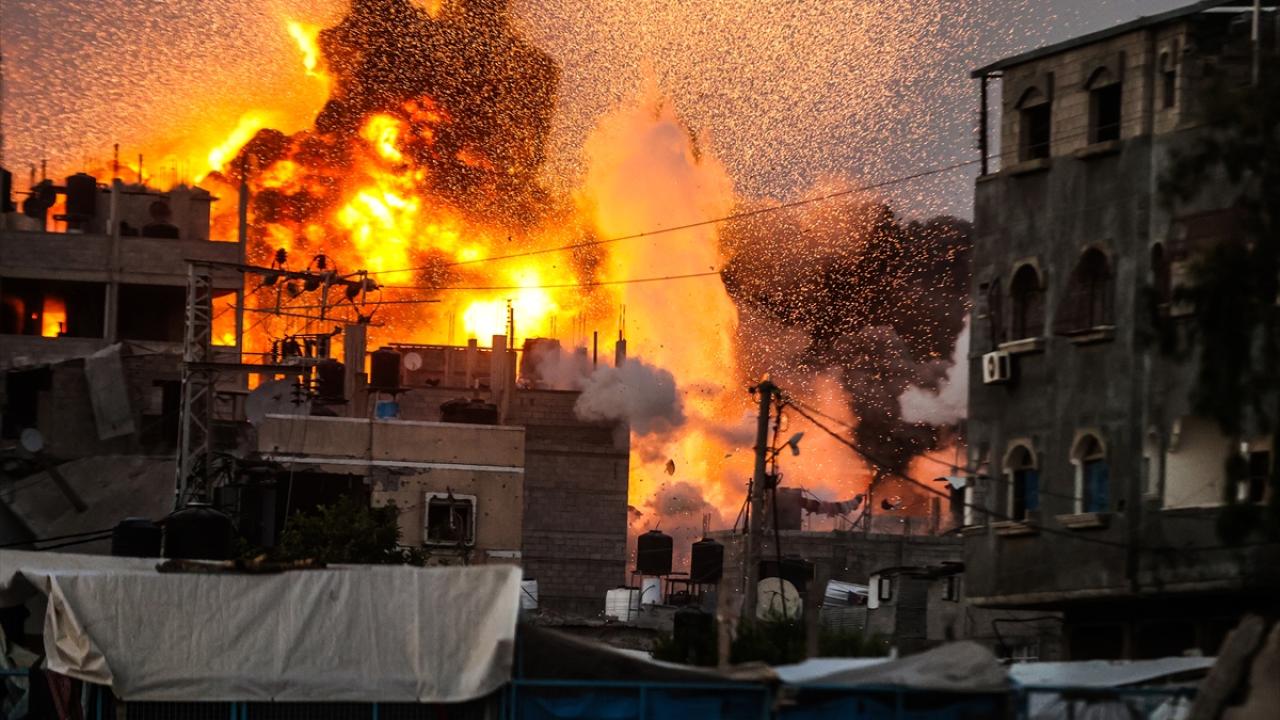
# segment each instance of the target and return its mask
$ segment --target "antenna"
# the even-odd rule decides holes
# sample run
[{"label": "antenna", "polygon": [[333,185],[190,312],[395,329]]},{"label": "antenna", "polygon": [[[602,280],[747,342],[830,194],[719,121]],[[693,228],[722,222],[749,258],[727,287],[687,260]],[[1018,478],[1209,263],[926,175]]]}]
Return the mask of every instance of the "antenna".
[{"label": "antenna", "polygon": [[3,48],[0,48],[0,167],[4,166],[4,150],[5,146],[4,125],[5,93],[3,52]]}]

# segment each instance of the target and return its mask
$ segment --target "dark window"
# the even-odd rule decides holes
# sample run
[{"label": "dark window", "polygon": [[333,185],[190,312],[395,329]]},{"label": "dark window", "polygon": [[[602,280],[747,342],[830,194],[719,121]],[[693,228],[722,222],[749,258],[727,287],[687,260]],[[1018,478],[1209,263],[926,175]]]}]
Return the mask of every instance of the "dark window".
[{"label": "dark window", "polygon": [[1098,143],[1116,140],[1120,139],[1121,117],[1122,86],[1119,81],[1099,87],[1090,88],[1090,96],[1091,142]]},{"label": "dark window", "polygon": [[1078,625],[1068,629],[1069,660],[1119,659],[1123,657],[1125,632],[1124,627],[1119,625]]},{"label": "dark window", "polygon": [[0,334],[54,337],[76,337],[99,338],[104,336],[105,285],[97,283],[16,278],[0,278]]},{"label": "dark window", "polygon": [[1107,256],[1095,248],[1089,248],[1081,257],[1069,280],[1067,292],[1058,311],[1057,320],[1057,333],[1067,335],[1085,332],[1112,324],[1112,274]]},{"label": "dark window", "polygon": [[1082,439],[1079,444],[1077,458],[1080,465],[1082,498],[1081,502],[1082,512],[1106,512],[1109,508],[1109,469],[1103,449],[1098,439],[1090,435]]},{"label": "dark window", "polygon": [[474,545],[474,516],[475,510],[474,499],[449,496],[432,496],[427,503],[425,544],[456,545]]},{"label": "dark window", "polygon": [[1051,104],[1046,97],[1034,89],[1030,89],[1023,97],[1019,104],[1020,124],[1020,136],[1019,159],[1024,161],[1049,157],[1051,148],[1052,111]]},{"label": "dark window", "polygon": [[1161,55],[1160,63],[1162,78],[1162,101],[1163,107],[1167,109],[1175,107],[1176,101],[1177,68],[1170,54],[1166,52]]},{"label": "dark window", "polygon": [[1263,502],[1271,470],[1271,456],[1270,451],[1251,451],[1247,457],[1248,475],[1242,482],[1238,499],[1244,502],[1255,503]]},{"label": "dark window", "polygon": [[1043,333],[1044,320],[1043,291],[1039,275],[1033,266],[1023,265],[1015,273],[1010,286],[1012,318],[1011,337],[1013,340],[1038,337]]},{"label": "dark window", "polygon": [[1151,269],[1153,286],[1156,302],[1160,305],[1168,305],[1172,300],[1172,270],[1169,260],[1162,244],[1158,243],[1152,246],[1151,255]]},{"label": "dark window", "polygon": [[1010,473],[1012,498],[1011,519],[1016,520],[1025,520],[1029,513],[1039,510],[1039,474],[1030,451],[1023,447],[1016,448],[1010,458]]},{"label": "dark window", "polygon": [[119,289],[118,302],[117,331],[119,338],[128,340],[182,342],[184,330],[186,297],[185,288],[176,286],[122,284]]},{"label": "dark window", "polygon": [[1007,339],[1005,329],[1003,313],[1002,290],[999,278],[992,280],[988,286],[986,295],[987,307],[987,315],[990,339],[992,348],[996,347]]}]

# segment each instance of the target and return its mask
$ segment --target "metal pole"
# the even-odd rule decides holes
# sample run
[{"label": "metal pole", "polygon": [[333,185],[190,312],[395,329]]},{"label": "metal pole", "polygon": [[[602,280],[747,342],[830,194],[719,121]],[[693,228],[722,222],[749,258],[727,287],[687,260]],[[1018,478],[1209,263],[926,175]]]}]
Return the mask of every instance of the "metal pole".
[{"label": "metal pole", "polygon": [[746,560],[743,609],[745,618],[754,618],[756,614],[758,569],[761,550],[763,495],[767,485],[766,480],[769,445],[770,413],[774,393],[778,388],[766,378],[753,389],[758,395],[759,408],[758,412],[753,479],[750,487],[748,532],[746,538]]},{"label": "metal pole", "polygon": [[1259,84],[1260,76],[1260,65],[1261,43],[1260,29],[1261,9],[1261,0],[1255,0],[1253,7],[1251,29],[1252,51],[1252,86],[1256,88]]},{"label": "metal pole", "polygon": [[[238,210],[238,262],[242,265],[246,263],[247,255],[247,247],[249,192],[247,180],[248,154],[246,153],[242,158],[240,165],[241,181],[239,189]],[[242,359],[244,351],[245,307],[248,297],[245,286],[246,277],[242,274],[239,295],[235,310],[236,341],[236,352]]]}]

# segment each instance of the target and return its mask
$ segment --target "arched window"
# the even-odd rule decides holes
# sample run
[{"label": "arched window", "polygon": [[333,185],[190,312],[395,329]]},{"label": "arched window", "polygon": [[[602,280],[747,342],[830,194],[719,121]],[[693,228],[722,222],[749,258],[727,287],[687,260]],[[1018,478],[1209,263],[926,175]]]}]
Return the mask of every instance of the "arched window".
[{"label": "arched window", "polygon": [[1107,512],[1109,508],[1109,468],[1106,458],[1105,449],[1100,440],[1094,434],[1086,434],[1078,440],[1072,454],[1072,461],[1076,465],[1077,505],[1079,511],[1089,513]]},{"label": "arched window", "polygon": [[1023,161],[1050,157],[1051,148],[1052,106],[1048,97],[1037,88],[1031,87],[1024,92],[1017,105],[1019,113],[1019,160]]},{"label": "arched window", "polygon": [[1058,333],[1066,335],[1083,333],[1112,325],[1112,273],[1107,255],[1096,248],[1088,248],[1081,257],[1070,277],[1066,293],[1058,310],[1056,324]]},{"label": "arched window", "polygon": [[1005,458],[1005,471],[1009,486],[1010,506],[1009,510],[1010,518],[1017,521],[1023,520],[1039,509],[1039,473],[1033,453],[1026,445],[1018,444],[1011,449]]},{"label": "arched window", "polygon": [[1092,73],[1086,86],[1089,91],[1089,106],[1090,110],[1089,139],[1092,144],[1120,139],[1122,112],[1122,86],[1121,79],[1107,67],[1100,67]]},{"label": "arched window", "polygon": [[1033,265],[1023,264],[1014,274],[1010,285],[1011,307],[1011,339],[1015,340],[1040,337],[1043,333],[1044,321],[1043,288],[1039,274]]},{"label": "arched window", "polygon": [[1151,249],[1151,269],[1153,289],[1157,303],[1162,306],[1167,306],[1172,300],[1172,272],[1170,262],[1161,243],[1155,243]]}]

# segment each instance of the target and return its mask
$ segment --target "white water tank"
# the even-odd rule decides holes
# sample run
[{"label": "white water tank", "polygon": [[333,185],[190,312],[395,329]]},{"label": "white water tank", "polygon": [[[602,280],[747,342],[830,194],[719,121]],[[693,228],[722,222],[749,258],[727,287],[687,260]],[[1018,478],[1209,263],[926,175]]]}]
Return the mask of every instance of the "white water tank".
[{"label": "white water tank", "polygon": [[661,584],[661,579],[657,577],[643,577],[640,590],[640,605],[647,605],[658,604],[662,602]]},{"label": "white water tank", "polygon": [[521,610],[536,610],[538,607],[538,583],[536,579],[534,580],[521,580]]},{"label": "white water tank", "polygon": [[632,621],[638,616],[640,607],[640,591],[635,588],[622,587],[613,589],[606,592],[605,604],[605,616],[619,621],[626,622]]}]

